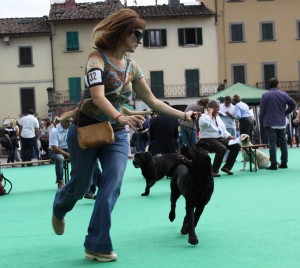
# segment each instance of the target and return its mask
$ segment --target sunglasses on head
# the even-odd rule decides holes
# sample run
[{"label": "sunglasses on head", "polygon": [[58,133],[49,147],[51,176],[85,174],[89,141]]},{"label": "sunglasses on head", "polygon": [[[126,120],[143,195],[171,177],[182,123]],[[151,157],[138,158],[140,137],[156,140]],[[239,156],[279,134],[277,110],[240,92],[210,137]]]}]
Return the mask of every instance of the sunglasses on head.
[{"label": "sunglasses on head", "polygon": [[140,42],[141,41],[143,37],[143,33],[137,30],[133,30],[132,32],[133,32],[138,42]]}]

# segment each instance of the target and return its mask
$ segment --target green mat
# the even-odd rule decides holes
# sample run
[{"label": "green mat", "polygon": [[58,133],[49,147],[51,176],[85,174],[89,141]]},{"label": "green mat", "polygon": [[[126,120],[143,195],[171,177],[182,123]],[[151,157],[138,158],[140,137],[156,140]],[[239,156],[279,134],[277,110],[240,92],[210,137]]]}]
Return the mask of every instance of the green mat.
[{"label": "green mat", "polygon": [[152,189],[149,197],[140,196],[146,186],[140,170],[133,167],[131,159],[128,163],[121,194],[113,213],[111,234],[115,250],[118,255],[118,261],[111,263],[99,263],[85,260],[83,245],[94,201],[85,199],[80,200],[66,218],[66,233],[62,236],[55,236],[51,226],[52,204],[56,188],[54,166],[49,165],[20,168],[8,168],[2,169],[5,176],[13,182],[13,190],[9,195],[0,197],[1,246],[0,253],[0,267],[57,267],[94,267],[98,264],[102,267],[143,268],[178,267],[187,268],[206,267],[271,268],[300,267],[300,207],[299,148],[289,149],[289,168],[275,171],[260,170],[256,173],[248,171],[240,171],[242,164],[240,154],[233,170],[234,176],[223,175],[215,180],[215,190],[210,203],[206,207],[196,230],[200,242],[195,247],[187,243],[187,236],[180,235],[180,230],[185,211],[183,197],[178,202],[176,218],[173,223],[169,222],[168,216],[170,205],[169,198],[170,190],[168,178],[161,180]]}]

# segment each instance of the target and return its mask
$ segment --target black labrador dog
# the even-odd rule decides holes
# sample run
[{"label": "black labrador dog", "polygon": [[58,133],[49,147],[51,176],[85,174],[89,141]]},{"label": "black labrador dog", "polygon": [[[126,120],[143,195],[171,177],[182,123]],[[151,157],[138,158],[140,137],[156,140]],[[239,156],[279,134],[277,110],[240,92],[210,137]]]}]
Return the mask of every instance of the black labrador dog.
[{"label": "black labrador dog", "polygon": [[204,208],[210,199],[214,189],[214,183],[212,173],[211,159],[206,151],[207,145],[206,143],[199,143],[194,146],[190,147],[183,145],[180,149],[182,163],[176,168],[171,181],[171,209],[169,215],[170,222],[173,222],[176,216],[175,212],[176,206],[176,202],[181,195],[184,196],[186,204],[186,213],[181,230],[181,234],[189,234],[188,242],[193,245],[198,244],[198,239],[195,232],[195,228],[204,209]]},{"label": "black labrador dog", "polygon": [[146,181],[146,185],[145,192],[140,195],[144,196],[148,196],[150,192],[150,188],[159,180],[166,176],[168,177],[172,177],[173,173],[177,167],[180,163],[177,153],[172,153],[158,156],[154,156],[149,152],[139,152],[134,155],[133,164],[135,168],[141,168],[142,174]]}]

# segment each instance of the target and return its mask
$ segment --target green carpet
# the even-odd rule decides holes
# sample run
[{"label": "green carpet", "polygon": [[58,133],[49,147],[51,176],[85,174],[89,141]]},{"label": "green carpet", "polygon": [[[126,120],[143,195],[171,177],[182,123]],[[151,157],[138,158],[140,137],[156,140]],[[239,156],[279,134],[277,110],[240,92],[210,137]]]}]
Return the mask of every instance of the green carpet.
[{"label": "green carpet", "polygon": [[54,166],[49,165],[20,168],[8,168],[2,169],[5,176],[13,182],[13,190],[9,195],[0,197],[0,245],[0,267],[44,267],[94,267],[98,264],[102,267],[143,268],[178,267],[187,268],[192,267],[213,268],[217,267],[228,268],[261,268],[293,268],[300,267],[300,207],[299,148],[289,149],[289,168],[275,171],[262,170],[250,173],[248,164],[247,171],[240,171],[242,164],[240,154],[233,170],[234,176],[223,175],[215,180],[215,191],[200,220],[196,230],[200,243],[195,246],[188,244],[187,237],[179,234],[184,214],[184,199],[180,198],[177,208],[177,217],[173,223],[168,221],[169,206],[169,180],[163,179],[152,188],[150,196],[140,197],[146,185],[139,169],[135,169],[129,159],[121,195],[113,213],[111,234],[115,250],[119,258],[115,263],[102,263],[92,262],[84,259],[83,243],[94,202],[86,199],[80,200],[66,218],[66,233],[62,236],[55,236],[51,226],[52,204],[56,188]]}]

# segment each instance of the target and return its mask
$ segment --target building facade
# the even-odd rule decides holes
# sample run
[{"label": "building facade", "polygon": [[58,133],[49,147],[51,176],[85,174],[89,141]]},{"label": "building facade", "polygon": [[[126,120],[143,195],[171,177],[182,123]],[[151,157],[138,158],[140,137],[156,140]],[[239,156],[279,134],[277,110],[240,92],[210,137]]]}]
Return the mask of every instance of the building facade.
[{"label": "building facade", "polygon": [[53,87],[53,71],[50,34],[50,28],[47,21],[47,16],[40,18],[18,18],[0,19],[0,57],[1,61],[0,70],[0,119],[2,123],[4,118],[19,118],[28,113],[28,109],[33,109],[38,113],[40,117],[47,117],[47,106],[48,100],[46,88]]},{"label": "building facade", "polygon": [[281,82],[280,87],[284,90],[295,96],[299,93],[300,67],[300,1],[288,0],[204,0],[203,2],[216,13],[215,22],[218,34],[219,66],[219,75],[220,79],[226,79],[229,85],[239,82],[268,89],[268,80],[272,77],[276,76]]}]

